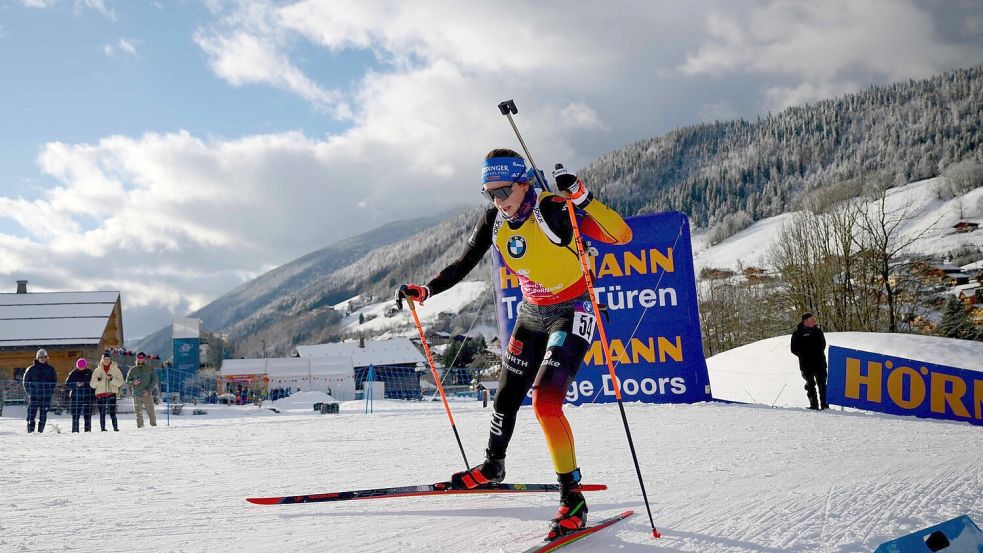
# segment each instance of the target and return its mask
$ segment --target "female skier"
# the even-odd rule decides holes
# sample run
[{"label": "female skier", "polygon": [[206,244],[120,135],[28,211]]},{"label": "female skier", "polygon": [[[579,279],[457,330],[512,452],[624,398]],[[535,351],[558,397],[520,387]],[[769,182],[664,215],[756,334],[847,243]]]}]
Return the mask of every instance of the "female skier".
[{"label": "female skier", "polygon": [[578,177],[562,168],[552,173],[562,196],[534,189],[523,158],[511,149],[495,149],[487,154],[482,172],[482,193],[492,204],[477,222],[462,255],[425,285],[403,284],[396,291],[397,298],[409,298],[420,303],[460,282],[478,263],[487,250],[494,245],[508,269],[518,277],[523,297],[509,342],[502,355],[503,368],[495,400],[485,462],[451,477],[452,487],[471,488],[504,481],[506,451],[514,429],[517,411],[531,386],[534,411],[543,430],[561,489],[561,503],[547,539],[585,527],[588,509],[581,491],[581,472],[577,464],[572,430],[562,410],[565,395],[589,348],[595,327],[595,318],[574,240],[566,199],[573,200],[583,234],[606,243],[625,244],[631,240],[631,230],[618,214],[597,200]]}]

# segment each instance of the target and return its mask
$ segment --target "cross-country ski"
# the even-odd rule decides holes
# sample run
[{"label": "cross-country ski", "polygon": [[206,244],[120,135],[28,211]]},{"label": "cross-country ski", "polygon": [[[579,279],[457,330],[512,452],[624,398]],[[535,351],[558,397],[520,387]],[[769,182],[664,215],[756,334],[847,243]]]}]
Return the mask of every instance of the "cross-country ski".
[{"label": "cross-country ski", "polygon": [[[453,489],[448,482],[424,485],[382,488],[283,496],[245,498],[248,502],[261,505],[278,505],[342,501],[404,497],[462,495],[542,493],[556,493],[560,491],[559,484],[518,484],[508,483],[488,484],[472,489]],[[597,491],[606,490],[607,486],[600,484],[583,484],[582,491]]]},{"label": "cross-country ski", "polygon": [[548,553],[557,550],[587,537],[597,532],[615,524],[631,516],[635,511],[628,510],[623,512],[616,516],[604,519],[595,524],[563,535],[544,544],[534,545],[521,553]]}]

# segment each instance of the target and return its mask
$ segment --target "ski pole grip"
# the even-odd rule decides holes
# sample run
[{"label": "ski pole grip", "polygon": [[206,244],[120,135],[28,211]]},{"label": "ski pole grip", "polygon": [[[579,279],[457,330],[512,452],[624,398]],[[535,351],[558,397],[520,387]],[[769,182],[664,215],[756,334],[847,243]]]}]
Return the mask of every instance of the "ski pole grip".
[{"label": "ski pole grip", "polygon": [[509,99],[511,100],[504,101],[498,104],[498,108],[499,108],[502,115],[517,114],[518,111],[513,99]]}]

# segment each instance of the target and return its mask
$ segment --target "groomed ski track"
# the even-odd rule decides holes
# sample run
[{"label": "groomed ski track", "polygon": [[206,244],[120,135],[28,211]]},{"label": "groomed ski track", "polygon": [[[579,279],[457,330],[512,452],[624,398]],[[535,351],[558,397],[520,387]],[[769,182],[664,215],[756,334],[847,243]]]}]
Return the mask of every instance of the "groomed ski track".
[{"label": "groomed ski track", "polygon": [[[244,497],[402,485],[441,480],[464,465],[440,403],[375,402],[374,415],[365,415],[362,402],[344,403],[341,415],[316,415],[300,410],[277,413],[253,407],[207,406],[210,415],[170,417],[172,426],[136,431],[132,414],[122,416],[120,433],[71,434],[67,417],[49,417],[63,432],[27,435],[17,407],[7,407],[0,422],[4,474],[0,481],[0,551],[211,551],[508,552],[522,551],[541,539],[558,500],[553,495],[405,498],[338,504],[257,506],[246,503]],[[563,551],[869,552],[883,541],[964,513],[983,522],[983,431],[976,425],[858,413],[726,404],[654,405],[625,403],[661,540],[652,540],[616,404],[565,408],[576,433],[580,464],[588,481],[608,484],[609,490],[589,495],[593,521],[630,509],[640,513]],[[554,482],[544,441],[531,409],[523,409],[507,461],[509,481]],[[451,403],[457,424],[473,463],[483,450],[490,410],[473,401]]]}]

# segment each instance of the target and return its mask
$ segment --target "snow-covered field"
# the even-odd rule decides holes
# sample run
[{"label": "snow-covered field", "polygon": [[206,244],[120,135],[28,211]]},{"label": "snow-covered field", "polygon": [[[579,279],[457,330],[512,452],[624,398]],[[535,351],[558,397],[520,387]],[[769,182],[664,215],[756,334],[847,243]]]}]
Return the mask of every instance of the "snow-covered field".
[{"label": "snow-covered field", "polygon": [[[517,552],[539,541],[558,501],[551,495],[414,498],[281,506],[256,506],[243,501],[246,496],[307,493],[436,482],[464,466],[440,402],[374,401],[375,414],[365,415],[362,402],[343,403],[341,415],[317,415],[296,398],[278,405],[279,414],[265,408],[209,405],[207,416],[171,416],[171,426],[136,430],[132,414],[122,416],[120,433],[69,434],[66,416],[50,418],[63,432],[26,435],[22,407],[7,407],[0,421],[0,456],[4,473],[0,481],[0,551],[198,551]],[[872,551],[881,542],[965,513],[983,523],[983,431],[972,425],[861,413],[715,403],[687,405],[626,404],[656,524],[665,537],[652,540],[616,404],[566,407],[578,441],[578,456],[586,481],[607,483],[609,490],[588,495],[593,520],[631,507],[639,514],[611,529],[569,547],[565,551],[810,552]],[[507,462],[509,482],[552,482],[554,478],[544,442],[531,410],[522,411]],[[486,439],[490,411],[474,401],[453,401],[452,409],[471,462],[478,462]],[[763,393],[747,378],[750,393]]]}]

